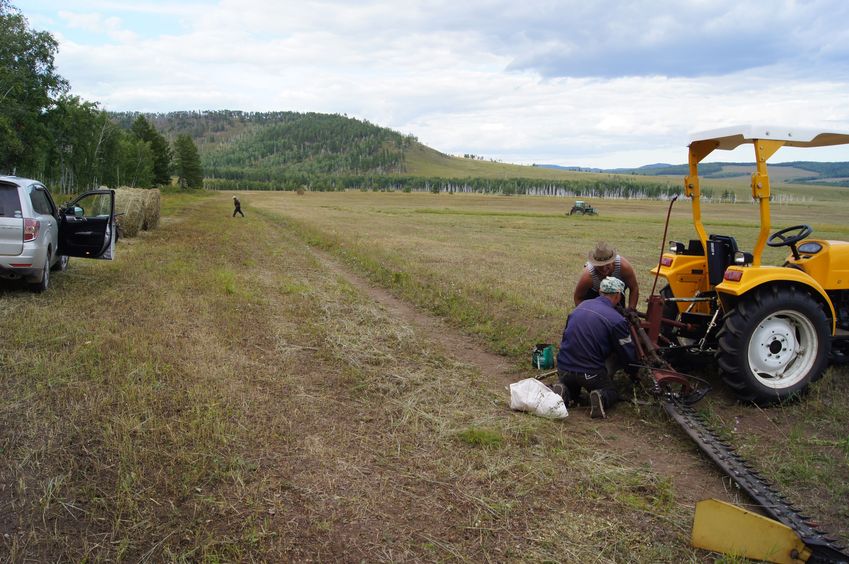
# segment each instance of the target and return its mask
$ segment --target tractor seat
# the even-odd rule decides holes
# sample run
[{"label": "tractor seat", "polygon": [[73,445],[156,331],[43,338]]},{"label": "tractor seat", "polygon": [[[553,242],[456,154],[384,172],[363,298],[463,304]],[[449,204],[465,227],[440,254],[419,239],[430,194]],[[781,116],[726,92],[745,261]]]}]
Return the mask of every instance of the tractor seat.
[{"label": "tractor seat", "polygon": [[738,249],[736,240],[730,236],[710,234],[707,243],[707,259],[709,283],[713,286],[718,284],[722,281],[726,269],[733,264],[734,256]]}]

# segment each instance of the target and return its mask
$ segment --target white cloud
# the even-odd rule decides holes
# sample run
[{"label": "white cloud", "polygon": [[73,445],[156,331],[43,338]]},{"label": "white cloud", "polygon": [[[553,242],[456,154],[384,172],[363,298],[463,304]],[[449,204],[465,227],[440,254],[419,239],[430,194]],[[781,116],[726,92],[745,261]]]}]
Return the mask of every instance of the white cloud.
[{"label": "white cloud", "polygon": [[59,70],[70,82],[75,93],[113,110],[163,111],[189,109],[291,110],[342,113],[415,135],[438,150],[454,154],[471,153],[511,162],[546,162],[591,166],[633,166],[655,161],[684,162],[687,132],[737,123],[825,124],[849,131],[849,66],[849,4],[836,0],[765,2],[733,0],[689,1],[678,0],[598,2],[571,0],[397,1],[245,0],[121,3],[92,0],[64,0],[51,7],[49,0],[33,0],[34,15],[60,39]]},{"label": "white cloud", "polygon": [[124,29],[120,18],[116,17],[106,17],[101,14],[91,13],[84,14],[65,11],[60,11],[58,15],[67,24],[69,28],[92,34],[105,34],[112,40],[122,43],[128,43],[137,39],[137,35],[131,31]]}]

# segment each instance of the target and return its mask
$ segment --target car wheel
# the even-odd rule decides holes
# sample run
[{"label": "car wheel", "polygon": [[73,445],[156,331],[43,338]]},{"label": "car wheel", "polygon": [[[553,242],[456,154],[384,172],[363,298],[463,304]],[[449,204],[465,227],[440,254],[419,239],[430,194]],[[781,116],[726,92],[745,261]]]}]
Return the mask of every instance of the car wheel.
[{"label": "car wheel", "polygon": [[33,292],[38,293],[44,292],[48,289],[49,285],[50,277],[50,273],[49,260],[45,262],[44,267],[43,267],[41,280],[30,284],[30,288]]},{"label": "car wheel", "polygon": [[58,271],[63,272],[67,270],[69,262],[69,257],[64,255],[60,255],[58,261],[50,268],[54,271]]},{"label": "car wheel", "polygon": [[830,346],[830,332],[827,318],[818,303],[808,294],[793,287],[787,288],[774,287],[755,291],[752,296],[745,297],[724,318],[722,328],[718,334],[718,363],[723,380],[733,389],[740,399],[762,405],[772,404],[787,400],[804,393],[810,383],[820,378],[826,369]]}]

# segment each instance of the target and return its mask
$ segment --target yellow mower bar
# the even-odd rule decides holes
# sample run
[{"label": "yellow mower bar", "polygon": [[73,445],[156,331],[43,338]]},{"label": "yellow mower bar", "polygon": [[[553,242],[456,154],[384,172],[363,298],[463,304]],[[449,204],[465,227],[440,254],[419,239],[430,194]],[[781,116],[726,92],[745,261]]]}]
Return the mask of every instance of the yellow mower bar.
[{"label": "yellow mower bar", "polygon": [[691,543],[695,547],[720,553],[781,564],[791,564],[805,562],[810,558],[811,552],[798,535],[790,528],[778,522],[725,502],[713,499],[708,499],[697,502],[693,525]]}]

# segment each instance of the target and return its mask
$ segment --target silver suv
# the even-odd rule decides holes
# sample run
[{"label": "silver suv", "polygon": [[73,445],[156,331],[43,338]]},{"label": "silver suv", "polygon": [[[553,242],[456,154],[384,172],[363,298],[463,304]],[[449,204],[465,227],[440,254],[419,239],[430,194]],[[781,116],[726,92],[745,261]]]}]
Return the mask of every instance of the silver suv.
[{"label": "silver suv", "polygon": [[63,207],[57,207],[47,188],[39,181],[11,176],[0,176],[0,278],[25,280],[36,293],[48,289],[51,270],[65,271],[70,256],[79,257],[112,259],[115,229],[114,214],[114,190],[99,190],[88,192]]}]

